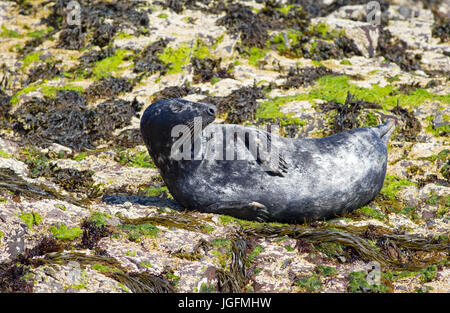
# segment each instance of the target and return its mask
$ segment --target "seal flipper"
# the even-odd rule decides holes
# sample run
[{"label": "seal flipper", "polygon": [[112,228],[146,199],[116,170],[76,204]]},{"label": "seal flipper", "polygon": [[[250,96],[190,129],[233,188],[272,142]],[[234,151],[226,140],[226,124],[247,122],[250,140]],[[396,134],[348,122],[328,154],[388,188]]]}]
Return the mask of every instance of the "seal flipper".
[{"label": "seal flipper", "polygon": [[[259,140],[256,141],[257,149],[257,156],[255,156],[257,163],[262,166],[267,173],[272,176],[277,176],[284,177],[288,172],[289,166],[285,159],[281,153],[280,149],[277,148],[272,140],[272,134],[268,134],[258,131],[260,136],[265,136],[266,140],[267,140],[266,144]],[[267,151],[269,146],[270,148],[275,150]]]},{"label": "seal flipper", "polygon": [[242,219],[251,220],[255,220],[261,222],[267,221],[270,215],[268,210],[266,206],[257,202],[231,201],[226,201],[222,202],[218,202],[208,206],[205,210],[201,210],[208,213],[223,214],[231,216]]},{"label": "seal flipper", "polygon": [[370,128],[373,130],[386,146],[387,146],[389,140],[391,135],[395,129],[395,121],[392,119],[388,119],[385,123],[375,127]]}]

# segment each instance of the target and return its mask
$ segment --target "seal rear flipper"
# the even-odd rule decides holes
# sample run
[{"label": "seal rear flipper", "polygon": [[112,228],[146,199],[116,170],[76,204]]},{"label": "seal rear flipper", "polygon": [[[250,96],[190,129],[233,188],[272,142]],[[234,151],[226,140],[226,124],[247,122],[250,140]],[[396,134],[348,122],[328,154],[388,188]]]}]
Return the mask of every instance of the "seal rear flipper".
[{"label": "seal rear flipper", "polygon": [[391,135],[395,129],[395,121],[392,119],[388,119],[385,123],[375,127],[370,128],[373,130],[386,146],[387,146],[389,140]]},{"label": "seal rear flipper", "polygon": [[267,221],[270,215],[267,207],[260,203],[256,202],[232,201],[225,201],[223,202],[218,202],[208,206],[203,212],[209,213],[222,214],[231,216],[242,219],[251,220],[255,220],[261,222]]}]

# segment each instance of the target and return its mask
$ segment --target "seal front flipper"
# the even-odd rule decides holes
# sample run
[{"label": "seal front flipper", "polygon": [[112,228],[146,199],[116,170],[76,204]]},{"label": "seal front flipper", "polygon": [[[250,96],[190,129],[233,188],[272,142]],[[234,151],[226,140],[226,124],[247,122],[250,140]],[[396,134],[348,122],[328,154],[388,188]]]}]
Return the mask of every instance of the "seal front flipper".
[{"label": "seal front flipper", "polygon": [[285,176],[288,172],[289,167],[282,153],[280,148],[276,145],[277,141],[272,139],[272,134],[258,131],[258,138],[256,141],[256,148],[257,155],[255,159],[258,164],[262,166],[264,171],[266,171],[269,175],[274,176]]},{"label": "seal front flipper", "polygon": [[261,222],[267,221],[270,216],[269,212],[266,206],[257,202],[231,201],[226,201],[222,202],[218,202],[208,206],[203,212],[228,215],[241,219],[251,220],[255,220]]}]

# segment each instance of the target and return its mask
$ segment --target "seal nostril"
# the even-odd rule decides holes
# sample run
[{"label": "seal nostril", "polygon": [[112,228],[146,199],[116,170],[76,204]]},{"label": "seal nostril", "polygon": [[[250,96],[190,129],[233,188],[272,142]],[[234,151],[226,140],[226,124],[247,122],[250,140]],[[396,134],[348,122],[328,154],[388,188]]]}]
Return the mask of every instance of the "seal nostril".
[{"label": "seal nostril", "polygon": [[215,116],[216,112],[216,109],[214,108],[209,107],[207,110],[208,114],[212,116]]}]

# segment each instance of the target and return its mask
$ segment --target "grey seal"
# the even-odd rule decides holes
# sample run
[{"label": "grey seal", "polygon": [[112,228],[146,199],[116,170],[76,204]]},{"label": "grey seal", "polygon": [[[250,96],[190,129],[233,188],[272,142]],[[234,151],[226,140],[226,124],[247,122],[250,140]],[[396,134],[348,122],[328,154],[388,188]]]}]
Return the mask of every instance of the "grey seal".
[{"label": "grey seal", "polygon": [[[299,139],[283,138],[264,130],[238,125],[213,123],[217,111],[214,105],[193,102],[181,99],[165,99],[151,104],[142,115],[140,127],[142,136],[149,153],[173,197],[184,207],[202,212],[223,214],[243,219],[251,220],[293,223],[329,218],[351,211],[368,203],[379,193],[383,185],[387,166],[387,143],[395,127],[394,120],[387,120],[384,124],[373,127],[364,127],[341,132],[328,137]],[[191,143],[183,154],[192,158],[174,158],[173,146],[182,139],[182,143]],[[231,150],[232,154],[249,154],[251,158],[235,159],[221,158]],[[186,125],[184,129],[189,131],[189,140],[180,130],[173,132],[180,125]],[[201,132],[193,132],[193,124],[196,119],[200,121]],[[223,138],[232,133],[244,133],[244,136],[231,135],[232,141],[228,142]],[[195,148],[195,143],[200,143],[201,148]],[[258,149],[256,153],[252,148],[255,144]],[[252,136],[257,139],[250,142]]]}]

